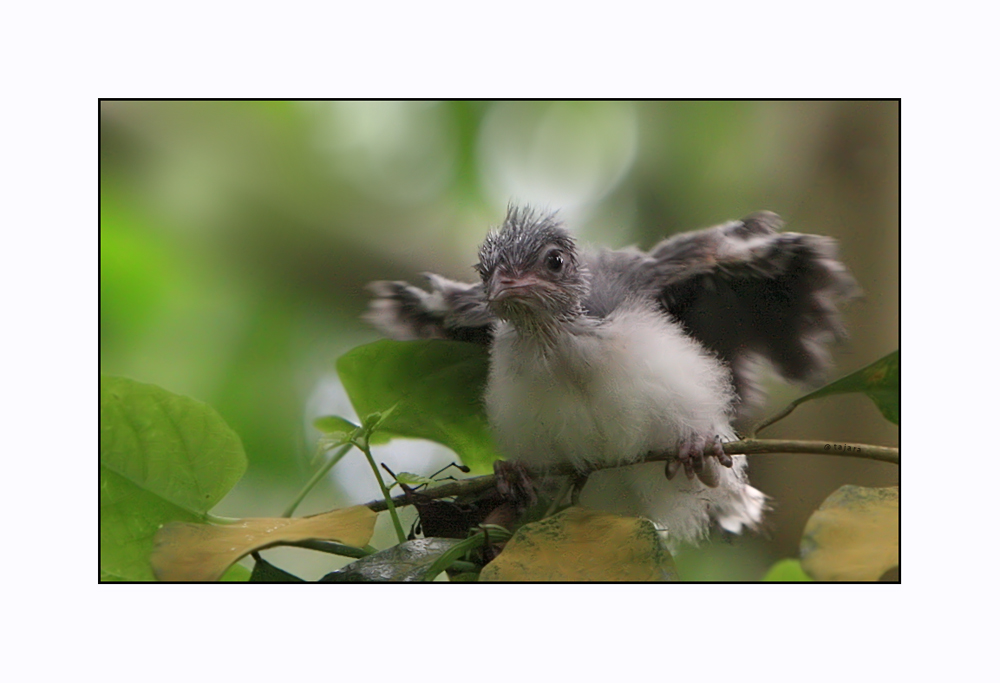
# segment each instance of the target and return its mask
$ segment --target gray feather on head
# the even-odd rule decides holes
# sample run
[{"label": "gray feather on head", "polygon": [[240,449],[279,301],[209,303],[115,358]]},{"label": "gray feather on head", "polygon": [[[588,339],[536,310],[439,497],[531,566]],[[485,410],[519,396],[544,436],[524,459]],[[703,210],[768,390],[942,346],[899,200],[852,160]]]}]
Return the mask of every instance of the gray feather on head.
[{"label": "gray feather on head", "polygon": [[511,270],[526,270],[538,260],[542,250],[549,246],[556,246],[575,258],[576,250],[575,241],[565,229],[555,212],[546,214],[539,212],[528,206],[517,206],[512,204],[508,206],[505,220],[500,228],[489,232],[479,251],[480,263],[475,267],[484,278],[501,266]]},{"label": "gray feather on head", "polygon": [[[488,300],[495,313],[503,319],[521,319],[525,316],[540,316],[560,318],[579,314],[581,302],[589,291],[589,273],[578,257],[575,240],[562,226],[555,213],[541,213],[527,206],[516,206],[508,205],[507,215],[502,226],[488,234],[480,249],[480,260],[476,267],[484,283]],[[503,302],[493,301],[493,294],[503,287],[502,281],[526,277],[530,279],[520,281],[524,296],[511,297]]]}]

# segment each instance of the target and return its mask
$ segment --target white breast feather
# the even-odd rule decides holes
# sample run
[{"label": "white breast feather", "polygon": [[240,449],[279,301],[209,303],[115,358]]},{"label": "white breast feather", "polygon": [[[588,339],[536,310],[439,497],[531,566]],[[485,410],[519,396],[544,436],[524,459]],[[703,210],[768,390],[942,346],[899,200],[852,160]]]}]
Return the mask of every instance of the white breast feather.
[{"label": "white breast feather", "polygon": [[569,334],[546,352],[531,340],[520,339],[505,324],[498,332],[493,351],[490,382],[486,398],[489,416],[504,451],[528,462],[567,460],[575,462],[628,462],[643,457],[647,452],[676,447],[680,440],[696,433],[732,438],[728,415],[733,396],[727,370],[676,326],[652,310],[622,310],[583,334]]},{"label": "white breast feather", "polygon": [[[625,463],[643,458],[647,453],[676,448],[681,441],[696,434],[720,436],[724,441],[735,438],[729,423],[733,394],[728,370],[661,313],[643,308],[621,308],[606,320],[572,331],[546,350],[534,340],[520,338],[509,324],[500,323],[492,350],[491,373],[486,396],[488,415],[504,455],[535,465],[567,460],[581,466],[589,462]],[[745,484],[745,457],[738,456],[732,469],[723,468],[720,487],[708,488],[698,480],[689,481],[682,473],[672,481],[665,480],[662,464],[596,472],[585,490],[584,502],[596,495],[604,499],[598,507],[617,508],[623,485],[640,494],[642,512],[669,529],[669,539],[694,541],[706,534],[713,518],[728,530],[737,531],[744,525],[755,525],[763,511],[764,495]],[[631,509],[614,509],[627,514],[637,513]]]}]

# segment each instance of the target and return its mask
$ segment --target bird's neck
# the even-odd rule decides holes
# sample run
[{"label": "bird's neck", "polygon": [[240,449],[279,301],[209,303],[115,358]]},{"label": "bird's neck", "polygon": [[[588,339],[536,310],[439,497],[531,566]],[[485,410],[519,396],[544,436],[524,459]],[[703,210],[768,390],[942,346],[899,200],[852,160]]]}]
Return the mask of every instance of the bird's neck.
[{"label": "bird's neck", "polygon": [[572,308],[557,314],[529,314],[511,317],[508,321],[514,329],[518,339],[522,343],[538,347],[544,353],[554,348],[562,337],[584,332],[586,328],[586,316],[581,305],[577,304]]}]

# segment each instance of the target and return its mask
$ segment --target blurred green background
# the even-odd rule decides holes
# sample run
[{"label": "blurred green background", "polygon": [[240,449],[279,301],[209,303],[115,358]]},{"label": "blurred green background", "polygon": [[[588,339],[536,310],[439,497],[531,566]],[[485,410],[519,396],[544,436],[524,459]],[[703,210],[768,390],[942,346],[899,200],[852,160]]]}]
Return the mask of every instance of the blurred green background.
[{"label": "blurred green background", "polygon": [[[310,475],[317,446],[311,419],[325,413],[351,414],[333,367],[340,353],[379,336],[359,319],[368,299],[364,284],[377,278],[418,281],[423,270],[471,281],[478,244],[488,228],[501,222],[509,199],[556,210],[585,243],[648,248],[664,236],[769,209],[785,217],[789,230],[834,236],[866,295],[845,312],[852,340],[836,350],[836,378],[899,348],[899,110],[897,102],[115,102],[101,105],[101,372],[156,384],[212,404],[242,437],[250,463],[247,476],[217,509],[232,516],[278,515]],[[758,579],[775,559],[794,556],[807,515],[841,484],[890,485],[898,483],[897,467],[841,457],[772,455],[751,460],[751,480],[772,499],[767,528],[759,535],[719,538],[678,558],[683,579]],[[808,403],[763,435],[898,445],[898,431],[861,395]],[[305,514],[378,497],[363,455],[349,455],[298,510]],[[400,441],[378,448],[375,456],[395,469],[427,474],[454,458],[434,444]],[[267,552],[278,565],[312,579],[343,563],[319,553],[284,549]],[[801,393],[799,389],[774,383],[768,413]],[[381,519],[374,545],[391,545],[393,535]]]}]

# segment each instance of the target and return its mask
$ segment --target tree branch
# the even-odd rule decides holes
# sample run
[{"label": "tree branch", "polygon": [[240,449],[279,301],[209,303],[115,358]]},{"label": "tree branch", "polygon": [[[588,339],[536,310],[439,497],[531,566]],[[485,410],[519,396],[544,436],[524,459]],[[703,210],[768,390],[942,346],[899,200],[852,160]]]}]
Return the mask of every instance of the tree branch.
[{"label": "tree branch", "polygon": [[[899,465],[899,448],[850,443],[777,439],[744,439],[723,444],[723,450],[728,454],[760,455],[782,453],[805,453],[864,458]],[[416,493],[420,500],[437,499],[481,492],[493,487],[495,483],[495,475],[486,475],[447,483]],[[570,463],[561,463],[549,467],[533,470],[539,474],[558,475],[571,475],[582,473]],[[644,460],[632,464],[667,461],[676,457],[676,451],[648,455]],[[398,507],[412,504],[414,497],[403,494],[390,499]],[[377,512],[387,510],[386,500],[368,502],[367,507]],[[618,464],[607,463],[592,466],[587,472],[623,466]]]}]

